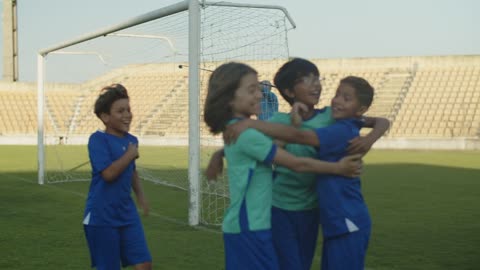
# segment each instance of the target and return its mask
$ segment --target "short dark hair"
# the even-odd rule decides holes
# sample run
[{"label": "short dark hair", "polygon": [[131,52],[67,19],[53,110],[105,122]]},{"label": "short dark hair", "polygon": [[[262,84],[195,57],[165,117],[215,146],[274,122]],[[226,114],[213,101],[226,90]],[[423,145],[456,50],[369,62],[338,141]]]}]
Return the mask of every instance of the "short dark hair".
[{"label": "short dark hair", "polygon": [[229,62],[222,65],[215,69],[210,76],[208,84],[208,91],[204,108],[204,121],[209,126],[211,133],[216,134],[224,131],[228,122],[233,117],[233,113],[229,103],[234,99],[235,91],[240,85],[240,81],[244,76],[252,73],[257,75],[257,71],[251,67],[245,64],[236,62]]},{"label": "short dark hair", "polygon": [[113,84],[102,88],[94,106],[94,112],[99,119],[102,113],[109,114],[111,109],[112,104],[116,101],[122,99],[129,99],[127,89],[123,85],[119,84]]},{"label": "short dark hair", "polygon": [[369,82],[363,78],[354,76],[347,76],[340,81],[341,84],[348,84],[354,88],[355,90],[355,94],[358,99],[360,104],[367,107],[368,109],[371,105],[373,100],[374,94],[374,90],[373,86],[371,86]]},{"label": "short dark hair", "polygon": [[293,91],[295,85],[301,77],[307,76],[311,74],[318,76],[320,75],[319,71],[315,64],[305,59],[299,58],[293,58],[280,67],[280,68],[275,75],[274,80],[274,84],[277,88],[284,99],[291,105],[295,102],[293,98],[289,97],[285,92],[288,88],[291,91]]}]

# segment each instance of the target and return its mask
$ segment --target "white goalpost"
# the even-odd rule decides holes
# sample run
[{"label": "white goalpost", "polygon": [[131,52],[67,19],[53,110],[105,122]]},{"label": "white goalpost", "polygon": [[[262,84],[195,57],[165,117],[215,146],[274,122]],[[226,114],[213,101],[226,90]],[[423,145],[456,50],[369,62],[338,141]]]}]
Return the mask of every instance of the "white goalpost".
[{"label": "white goalpost", "polygon": [[[139,138],[141,149],[141,157],[137,162],[137,168],[143,180],[179,188],[189,193],[189,225],[207,224],[216,225],[221,223],[223,212],[228,203],[228,184],[225,176],[214,183],[208,183],[201,173],[207,163],[212,152],[222,145],[221,137],[210,135],[203,121],[203,104],[206,94],[206,85],[211,71],[224,62],[233,61],[245,62],[258,70],[261,80],[272,80],[275,70],[288,59],[288,31],[296,27],[285,8],[278,6],[185,0],[130,19],[122,23],[102,29],[39,51],[37,59],[38,135],[38,184],[47,184],[90,180],[88,157],[86,147],[89,135],[103,126],[93,113],[93,103],[102,87],[114,83],[121,83],[128,89],[134,115],[130,132]],[[171,161],[158,159],[159,152]]]}]

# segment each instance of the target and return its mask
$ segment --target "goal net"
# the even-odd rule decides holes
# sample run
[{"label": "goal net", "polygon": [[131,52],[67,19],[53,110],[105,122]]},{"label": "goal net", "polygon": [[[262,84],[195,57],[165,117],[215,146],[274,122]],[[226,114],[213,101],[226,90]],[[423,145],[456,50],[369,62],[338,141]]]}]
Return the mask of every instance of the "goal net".
[{"label": "goal net", "polygon": [[[288,47],[287,32],[295,26],[284,9],[272,6],[242,5],[222,2],[195,4],[200,31],[194,34],[195,25],[192,21],[192,3],[186,0],[131,19],[124,23],[107,28],[64,43],[40,52],[38,64],[39,130],[39,184],[91,180],[90,167],[86,145],[90,134],[105,127],[93,112],[93,105],[102,87],[115,83],[121,83],[127,88],[134,117],[129,131],[139,138],[141,156],[137,161],[137,169],[143,180],[174,187],[190,192],[190,203],[199,207],[190,207],[191,216],[198,216],[198,221],[205,224],[220,224],[228,201],[228,183],[225,175],[212,184],[203,177],[203,172],[212,152],[222,147],[223,143],[220,137],[211,135],[203,121],[203,105],[206,95],[206,87],[211,71],[223,63],[230,61],[239,61],[249,64],[259,72],[259,79],[271,81],[277,68],[288,59]],[[199,52],[198,63],[191,60],[195,53],[194,46]],[[192,83],[192,71],[197,72],[198,82]],[[192,165],[196,162],[200,165],[192,172]],[[197,40],[191,38],[197,34]]]}]

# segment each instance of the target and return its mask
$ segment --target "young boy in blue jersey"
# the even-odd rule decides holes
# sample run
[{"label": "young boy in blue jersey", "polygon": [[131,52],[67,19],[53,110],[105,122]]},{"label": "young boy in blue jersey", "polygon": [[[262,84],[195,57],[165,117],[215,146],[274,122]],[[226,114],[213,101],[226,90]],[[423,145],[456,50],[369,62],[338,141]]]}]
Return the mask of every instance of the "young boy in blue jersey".
[{"label": "young boy in blue jersey", "polygon": [[118,270],[127,266],[133,266],[135,270],[152,270],[151,258],[138,212],[135,204],[130,194],[133,189],[139,205],[147,216],[149,208],[136,170],[135,159],[139,158],[138,149],[138,141],[136,137],[128,133],[132,117],[127,90],[121,84],[115,84],[104,88],[95,103],[94,112],[105,125],[105,131],[97,131],[90,136],[88,144],[89,157],[92,168],[92,178],[86,204],[83,222],[86,237],[91,257],[91,265],[99,270]]},{"label": "young boy in blue jersey", "polygon": [[[317,192],[319,204],[319,212],[324,241],[323,245],[322,264],[322,270],[337,269],[343,269],[347,270],[364,269],[365,258],[371,229],[371,222],[366,204],[361,193],[359,177],[353,180],[337,175],[326,174],[317,176]],[[302,130],[286,125],[267,123],[260,121],[247,120],[229,127],[226,137],[235,137],[234,133],[240,133],[246,128],[254,128],[271,137],[289,142],[300,143],[317,147],[317,158],[328,161],[334,161],[345,156],[351,140],[359,136],[359,130],[364,125],[363,116],[372,103],[374,89],[367,81],[358,77],[350,76],[341,80],[335,96],[332,100],[332,115],[336,122],[328,127],[311,130]],[[302,122],[300,113],[307,110],[306,105],[298,103],[294,105],[292,112],[293,122]]]},{"label": "young boy in blue jersey", "polygon": [[[274,245],[279,261],[279,269],[284,270],[308,270],[311,266],[316,246],[319,227],[316,186],[316,175],[312,173],[300,173],[280,165],[275,168],[275,179],[273,185],[272,210],[272,233]],[[274,79],[275,85],[284,99],[291,105],[296,101],[306,105],[306,109],[303,113],[301,128],[309,130],[328,126],[334,123],[330,107],[325,107],[321,109],[314,109],[318,103],[322,89],[319,78],[320,74],[315,64],[305,59],[294,58],[283,65],[277,72]],[[367,152],[376,140],[381,137],[388,128],[388,121],[376,118],[366,118],[366,127],[373,127],[373,131],[364,137],[358,137],[352,140],[349,146],[349,153]],[[311,146],[293,143],[284,145],[285,150],[297,156],[316,158],[316,149]],[[220,173],[223,166],[221,156],[217,153],[212,159],[208,167],[209,179]],[[291,124],[291,114],[278,112],[267,121],[274,123]]]},{"label": "young boy in blue jersey", "polygon": [[[336,162],[325,162],[308,158],[296,157],[276,146],[270,138],[253,129],[247,129],[239,135],[238,139],[235,143],[225,146],[224,152],[228,163],[228,175],[230,199],[230,204],[224,216],[222,227],[224,240],[225,260],[226,270],[243,270],[247,269],[264,270],[278,270],[278,260],[272,243],[271,226],[272,175],[271,164],[278,164],[297,171],[338,174],[350,176],[359,174],[360,162],[356,161],[357,157],[346,158]],[[259,85],[257,72],[248,65],[232,62],[221,65],[211,74],[208,85],[208,92],[204,109],[204,120],[214,135],[223,132],[227,126],[237,122],[242,122],[259,113],[262,94]]]}]

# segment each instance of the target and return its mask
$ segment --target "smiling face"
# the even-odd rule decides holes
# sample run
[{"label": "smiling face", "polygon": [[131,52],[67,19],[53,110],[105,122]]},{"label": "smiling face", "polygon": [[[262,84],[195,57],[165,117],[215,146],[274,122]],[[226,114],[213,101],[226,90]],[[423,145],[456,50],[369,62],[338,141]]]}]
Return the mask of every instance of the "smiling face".
[{"label": "smiling face", "polygon": [[311,72],[308,76],[304,76],[299,78],[294,85],[293,90],[286,90],[286,94],[290,97],[296,102],[300,102],[304,104],[308,107],[313,110],[314,106],[318,104],[322,89],[319,76],[317,76],[312,73]]},{"label": "smiling face", "polygon": [[123,98],[119,99],[112,103],[111,108],[109,113],[102,113],[100,117],[104,123],[106,127],[106,132],[113,135],[121,137],[125,135],[129,130],[133,115],[132,115],[128,98]]},{"label": "smiling face", "polygon": [[348,83],[341,83],[337,89],[336,93],[334,97],[331,102],[332,114],[332,118],[336,119],[357,118],[362,116],[366,112],[368,108],[360,103],[356,93],[356,89]]},{"label": "smiling face", "polygon": [[240,81],[239,87],[235,90],[235,94],[233,99],[230,103],[233,115],[233,117],[248,118],[252,115],[256,115],[260,113],[261,108],[260,103],[262,96],[262,94],[257,74],[249,73],[242,77]]}]

